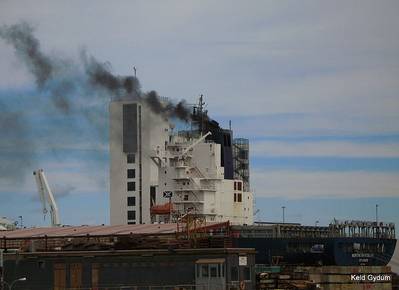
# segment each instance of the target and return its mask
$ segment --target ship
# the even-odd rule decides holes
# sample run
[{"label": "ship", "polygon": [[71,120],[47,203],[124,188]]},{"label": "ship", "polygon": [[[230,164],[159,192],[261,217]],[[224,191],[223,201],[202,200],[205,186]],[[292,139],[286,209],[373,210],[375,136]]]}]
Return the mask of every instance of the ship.
[{"label": "ship", "polygon": [[[117,211],[126,213],[127,223],[91,226],[65,226],[59,221],[54,198],[42,170],[35,171],[39,192],[50,201],[51,227],[8,230],[0,232],[0,273],[4,281],[13,281],[18,289],[109,289],[113,288],[136,289],[235,289],[319,289],[321,284],[329,287],[335,283],[355,290],[366,285],[348,280],[352,273],[378,273],[390,277],[390,267],[386,266],[392,257],[396,243],[394,224],[379,221],[334,220],[327,226],[308,226],[295,223],[277,223],[254,221],[254,198],[250,188],[249,159],[249,140],[241,138],[233,138],[232,128],[225,129],[209,117],[201,97],[199,103],[193,106],[190,125],[176,131],[171,123],[169,128],[160,127],[166,137],[154,138],[161,142],[151,142],[141,131],[119,130],[123,135],[136,137],[143,142],[132,142],[130,138],[121,142],[126,148],[120,152],[115,163],[126,162],[118,172],[111,163],[111,170],[118,179],[121,173],[127,173],[127,187],[121,186],[120,179],[111,180],[123,194],[121,201],[128,201],[125,209],[113,199]],[[123,124],[133,123],[144,109],[128,102],[126,111],[121,105],[112,113],[127,112]],[[378,286],[389,289],[391,281],[381,281]],[[149,189],[151,201],[139,198],[145,196],[145,188]],[[140,181],[151,174],[157,177],[147,182]],[[158,174],[149,171],[149,160],[153,164]],[[135,110],[139,113],[132,119],[130,113]],[[138,193],[135,189],[138,176]]]},{"label": "ship", "polygon": [[347,266],[384,266],[391,260],[396,246],[395,229],[394,223],[353,220],[334,220],[327,226],[308,226],[295,223],[278,223],[254,222],[253,195],[250,191],[249,174],[249,139],[233,138],[233,130],[221,128],[218,122],[210,118],[204,108],[205,104],[201,95],[198,104],[193,105],[190,129],[171,133],[162,154],[159,149],[151,156],[159,169],[159,190],[170,197],[169,202],[161,205],[155,205],[151,208],[152,222],[162,223],[177,222],[189,214],[209,223],[230,221],[231,226],[230,233],[233,246],[241,248],[256,248],[256,264],[319,266],[324,265]]},{"label": "ship", "polygon": [[[179,130],[175,130],[173,123],[168,121],[169,128],[162,127],[160,131],[166,133],[159,141],[132,147],[136,149],[144,147],[142,155],[132,158],[131,151],[119,153],[123,157],[115,161],[127,160],[127,164],[133,168],[145,167],[137,174],[133,172],[140,180],[149,175],[148,164],[144,166],[144,162],[152,162],[157,171],[157,186],[149,186],[151,199],[149,203],[148,217],[143,214],[145,201],[140,199],[137,203],[140,207],[138,222],[129,220],[130,216],[136,217],[136,212],[132,215],[127,214],[127,223],[111,224],[112,234],[104,235],[104,241],[90,238],[104,227],[81,228],[73,235],[62,234],[69,231],[65,226],[59,229],[44,229],[38,236],[37,232],[32,236],[30,231],[14,233],[7,231],[0,234],[1,240],[0,249],[10,248],[30,251],[31,248],[41,248],[44,252],[78,250],[110,250],[115,249],[126,250],[162,248],[158,241],[166,236],[159,230],[168,225],[169,232],[162,249],[174,250],[181,248],[218,248],[255,249],[255,263],[259,265],[302,266],[386,266],[391,259],[396,245],[395,224],[380,221],[334,220],[327,226],[309,226],[296,223],[277,223],[254,221],[254,197],[250,187],[249,156],[249,139],[233,138],[233,130],[222,128],[219,123],[208,116],[202,96],[198,103],[193,105],[189,123]],[[144,223],[152,227],[147,233],[152,240],[145,240],[140,231]],[[127,188],[137,180],[128,175],[131,169],[123,164],[121,173],[127,169]],[[138,187],[142,196],[146,196],[143,183],[138,182]],[[128,194],[127,212],[136,208],[129,203],[131,198]],[[137,130],[138,134],[132,134],[146,141],[150,140]],[[52,219],[52,227],[60,227],[59,219]],[[121,177],[119,173],[111,175],[111,183],[117,184],[120,190],[120,182],[113,182],[113,176]],[[121,203],[110,200],[118,205],[116,212],[126,212],[120,208]],[[122,199],[126,202],[126,188],[122,188]],[[42,188],[49,188],[38,182],[39,193]],[[58,207],[50,205],[51,214]],[[138,159],[140,164],[133,164],[132,160]],[[125,140],[120,144],[132,146]],[[114,240],[118,234],[123,241]],[[44,174],[38,171],[36,178]],[[125,229],[123,235],[118,229]],[[123,134],[131,131],[123,129]],[[118,111],[129,111],[122,108]],[[111,219],[113,214],[111,204]],[[52,247],[52,242],[58,246]]]},{"label": "ship", "polygon": [[232,234],[235,247],[253,247],[257,250],[256,261],[259,264],[277,265],[328,266],[386,266],[392,258],[396,244],[394,223],[358,221],[339,221],[335,220],[327,226],[305,226],[298,224],[282,224],[266,225],[261,223],[250,226],[232,226]]}]

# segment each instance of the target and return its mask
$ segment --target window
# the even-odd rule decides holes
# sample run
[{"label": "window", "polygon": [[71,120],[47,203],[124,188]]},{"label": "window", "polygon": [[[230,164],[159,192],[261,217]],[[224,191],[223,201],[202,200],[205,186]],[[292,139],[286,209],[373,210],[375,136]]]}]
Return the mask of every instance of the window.
[{"label": "window", "polygon": [[136,189],[135,182],[128,182],[127,185],[127,191],[135,191]]},{"label": "window", "polygon": [[128,216],[128,220],[135,220],[136,218],[136,211],[132,210],[131,210],[127,212]]},{"label": "window", "polygon": [[242,183],[241,182],[237,182],[237,188],[240,192],[242,189]]},{"label": "window", "polygon": [[237,202],[242,202],[242,195],[243,194],[239,193],[237,195]]},{"label": "window", "polygon": [[128,206],[135,206],[136,204],[136,197],[132,196],[134,197],[129,197],[127,198],[128,204]]},{"label": "window", "polygon": [[232,267],[231,270],[231,281],[238,281],[238,268],[236,267]]},{"label": "window", "polygon": [[188,201],[188,195],[184,195],[184,201]]},{"label": "window", "polygon": [[237,182],[234,182],[234,190],[237,190]]},{"label": "window", "polygon": [[150,206],[153,206],[156,202],[156,186],[150,186]]},{"label": "window", "polygon": [[215,265],[211,264],[210,267],[210,277],[218,277],[217,270],[217,265]]},{"label": "window", "polygon": [[128,222],[128,225],[135,224],[137,223],[134,221],[132,222]]},{"label": "window", "polygon": [[135,169],[128,169],[127,172],[127,178],[135,178]]},{"label": "window", "polygon": [[37,264],[40,269],[45,269],[45,261],[41,261],[43,260],[39,261],[38,260]]},{"label": "window", "polygon": [[127,156],[127,163],[135,163],[135,155],[130,153],[128,153]]},{"label": "window", "polygon": [[234,202],[237,202],[237,195],[238,194],[234,193]]},{"label": "window", "polygon": [[244,267],[243,272],[244,280],[251,280],[250,269],[250,267]]},{"label": "window", "polygon": [[206,265],[201,265],[201,271],[202,273],[201,272],[202,275],[200,276],[205,277],[209,277],[208,267],[207,263]]}]

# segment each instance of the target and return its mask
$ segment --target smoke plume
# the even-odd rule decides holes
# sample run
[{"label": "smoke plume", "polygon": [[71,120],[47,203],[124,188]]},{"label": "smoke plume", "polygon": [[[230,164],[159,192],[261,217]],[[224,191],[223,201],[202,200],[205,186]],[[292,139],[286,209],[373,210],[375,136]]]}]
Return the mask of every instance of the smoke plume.
[{"label": "smoke plume", "polygon": [[165,118],[176,117],[180,119],[185,121],[189,121],[191,117],[190,111],[187,108],[187,106],[184,100],[181,101],[177,104],[175,104],[166,99],[162,100],[159,96],[154,90],[149,92],[144,95],[144,100],[148,105],[154,113],[164,116]]},{"label": "smoke plume", "polygon": [[[98,61],[95,57],[88,55],[86,51],[81,52],[80,58],[73,60],[44,53],[39,40],[34,34],[34,29],[26,21],[18,24],[0,27],[0,38],[13,47],[16,55],[34,77],[38,94],[34,97],[38,104],[49,102],[56,112],[62,116],[68,117],[73,114],[74,118],[78,115],[84,118],[100,132],[104,132],[106,127],[104,123],[104,112],[93,108],[87,109],[86,104],[100,102],[105,103],[111,99],[131,99],[140,100],[146,103],[154,113],[158,114],[165,118],[178,118],[187,122],[191,117],[190,112],[184,100],[176,104],[166,99],[160,98],[156,91],[142,92],[138,78],[131,76],[123,76],[112,74],[112,67],[110,63]],[[29,139],[30,123],[24,121],[24,107],[22,110],[14,111],[0,104],[0,150],[0,181],[10,175],[19,176],[25,170],[31,174],[30,162],[36,158],[34,147],[35,139]],[[24,156],[18,160],[5,162],[7,156],[1,156],[4,147],[11,148],[26,148],[28,143],[30,150],[25,150]],[[12,134],[12,138],[1,138]],[[79,123],[75,130],[79,130]],[[22,143],[26,147],[21,147]]]},{"label": "smoke plume", "polygon": [[26,65],[35,78],[38,86],[42,88],[51,76],[54,70],[51,59],[40,51],[40,44],[37,38],[33,37],[33,28],[25,22],[24,22],[17,25],[5,26],[0,30],[0,37],[7,41],[10,44],[14,46],[17,55]]},{"label": "smoke plume", "polygon": [[162,100],[156,91],[151,91],[144,94],[141,90],[140,84],[137,78],[132,76],[117,76],[111,73],[111,65],[108,63],[100,63],[92,56],[87,56],[86,52],[82,52],[81,57],[88,78],[89,84],[97,88],[104,89],[115,98],[137,99],[145,102],[154,113],[161,115],[166,119],[175,117],[186,122],[190,120],[190,111],[187,106],[185,101],[183,100],[176,104],[165,98]]},{"label": "smoke plume", "polygon": [[35,150],[35,145],[30,140],[28,123],[21,112],[15,111],[11,111],[0,101],[0,131],[1,135],[0,142],[0,182],[4,182],[8,184],[12,184],[18,182],[21,178],[20,174],[15,174],[24,171],[24,168],[31,166],[35,158],[34,152]]}]

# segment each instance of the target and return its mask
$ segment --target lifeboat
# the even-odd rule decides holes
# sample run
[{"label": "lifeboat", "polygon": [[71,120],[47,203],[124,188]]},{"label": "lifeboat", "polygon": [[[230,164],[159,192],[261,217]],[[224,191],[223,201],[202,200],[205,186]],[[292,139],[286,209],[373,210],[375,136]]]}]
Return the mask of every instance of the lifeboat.
[{"label": "lifeboat", "polygon": [[164,203],[166,204],[159,205],[155,205],[151,207],[150,211],[152,215],[163,215],[170,214],[173,210],[173,205],[170,203]]}]

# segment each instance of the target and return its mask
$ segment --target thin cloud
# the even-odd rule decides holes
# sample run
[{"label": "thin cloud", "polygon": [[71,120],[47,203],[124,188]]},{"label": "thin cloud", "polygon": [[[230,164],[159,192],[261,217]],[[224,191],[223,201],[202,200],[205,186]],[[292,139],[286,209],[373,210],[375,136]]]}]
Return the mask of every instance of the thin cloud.
[{"label": "thin cloud", "polygon": [[337,141],[307,142],[288,142],[266,141],[259,141],[251,143],[251,154],[255,157],[259,156],[278,157],[344,157],[367,158],[378,158],[382,157],[387,158],[399,158],[399,144],[395,143],[387,144],[383,144]]},{"label": "thin cloud", "polygon": [[339,172],[311,171],[305,171],[285,170],[277,171],[253,170],[251,173],[251,181],[253,181],[253,189],[256,195],[260,197],[281,197],[294,199],[311,198],[343,198],[366,197],[399,197],[399,173],[393,173],[365,172],[361,171]]}]

